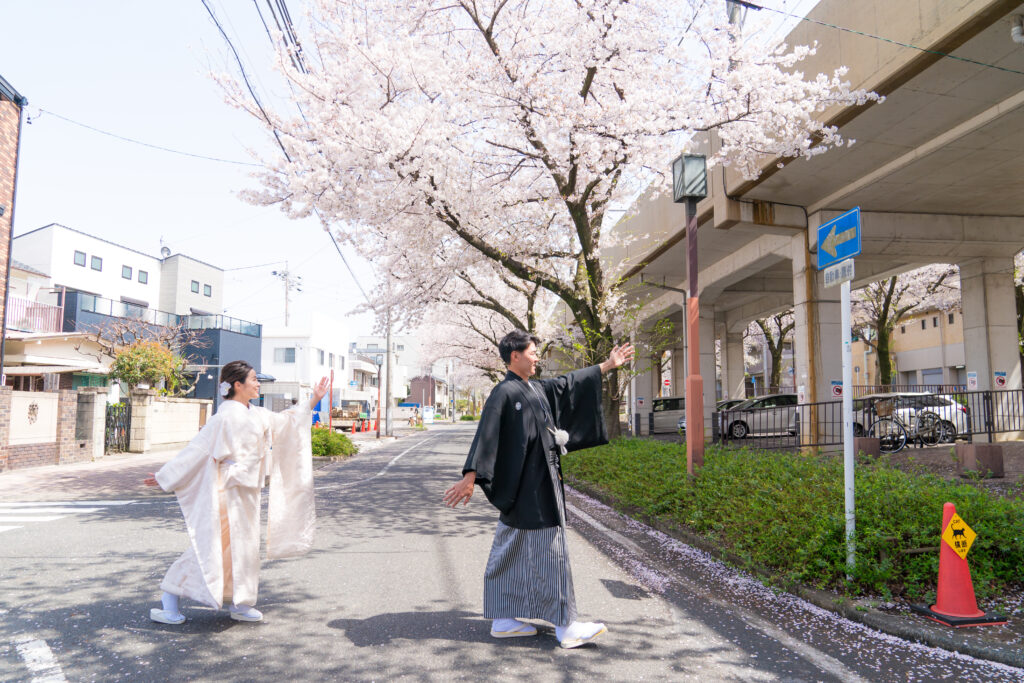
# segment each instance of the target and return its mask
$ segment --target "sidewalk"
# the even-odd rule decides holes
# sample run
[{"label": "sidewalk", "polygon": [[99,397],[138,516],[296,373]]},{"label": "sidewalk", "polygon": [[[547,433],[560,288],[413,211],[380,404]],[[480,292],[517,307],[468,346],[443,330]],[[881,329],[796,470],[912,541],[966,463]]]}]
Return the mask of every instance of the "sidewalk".
[{"label": "sidewalk", "polygon": [[[109,499],[114,498],[142,498],[167,495],[157,487],[147,487],[141,482],[177,454],[182,448],[176,447],[142,454],[127,453],[108,455],[97,461],[29,468],[0,472],[0,502],[40,502]],[[367,452],[397,439],[416,433],[414,429],[394,429],[395,436],[376,439],[376,432],[348,434],[359,447],[361,452]]]},{"label": "sidewalk", "polygon": [[147,487],[142,483],[145,478],[177,454],[181,448],[174,448],[142,454],[126,453],[105,456],[98,461],[20,469],[0,473],[0,502],[37,502],[87,500],[117,498],[140,498],[166,495],[158,487]]}]

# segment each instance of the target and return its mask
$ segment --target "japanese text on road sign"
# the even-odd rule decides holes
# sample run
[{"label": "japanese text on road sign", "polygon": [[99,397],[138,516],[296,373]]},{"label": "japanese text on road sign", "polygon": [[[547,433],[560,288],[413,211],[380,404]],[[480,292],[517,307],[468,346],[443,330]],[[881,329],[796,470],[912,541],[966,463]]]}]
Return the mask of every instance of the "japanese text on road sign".
[{"label": "japanese text on road sign", "polygon": [[942,539],[963,559],[966,559],[970,547],[977,535],[958,514],[954,513],[942,535]]},{"label": "japanese text on road sign", "polygon": [[824,271],[824,283],[826,287],[840,284],[847,281],[851,281],[854,277],[854,260],[850,258],[828,267]]}]

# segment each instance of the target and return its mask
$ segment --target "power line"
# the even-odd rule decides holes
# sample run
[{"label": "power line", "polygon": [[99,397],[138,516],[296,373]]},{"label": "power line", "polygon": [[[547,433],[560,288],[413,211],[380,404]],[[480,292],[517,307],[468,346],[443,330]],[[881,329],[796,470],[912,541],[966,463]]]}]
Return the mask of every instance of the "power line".
[{"label": "power line", "polygon": [[[261,164],[240,161],[209,156],[174,149],[142,141],[124,136],[73,120],[60,114],[40,108],[38,113],[49,115],[82,128],[123,141],[162,151],[204,160],[247,166],[261,167]],[[39,115],[27,118],[30,125],[39,119]]]},{"label": "power line", "polygon": [[782,10],[760,5],[742,0],[732,0],[738,4],[753,10],[765,10],[811,23],[856,35],[873,39],[918,51],[1001,71],[1020,75],[1024,75],[1024,71],[1018,70],[935,50],[861,31],[841,26],[820,20],[798,15]]}]

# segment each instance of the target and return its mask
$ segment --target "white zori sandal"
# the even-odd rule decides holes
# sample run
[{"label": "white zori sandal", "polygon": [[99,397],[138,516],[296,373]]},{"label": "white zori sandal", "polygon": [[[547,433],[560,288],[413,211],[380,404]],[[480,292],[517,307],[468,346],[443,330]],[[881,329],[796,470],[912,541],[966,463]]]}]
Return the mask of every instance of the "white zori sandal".
[{"label": "white zori sandal", "polygon": [[496,638],[510,638],[532,636],[537,635],[537,629],[530,624],[522,622],[516,619],[493,619],[490,635]]},{"label": "white zori sandal", "polygon": [[168,610],[157,608],[152,608],[149,615],[150,619],[154,622],[171,625],[181,625],[186,619],[183,614],[173,612]]}]

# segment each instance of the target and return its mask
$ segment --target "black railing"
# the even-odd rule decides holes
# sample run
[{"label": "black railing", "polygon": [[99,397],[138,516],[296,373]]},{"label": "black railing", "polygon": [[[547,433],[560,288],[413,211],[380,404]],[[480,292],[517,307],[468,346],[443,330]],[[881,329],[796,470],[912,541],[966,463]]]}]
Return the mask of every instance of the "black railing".
[{"label": "black railing", "polygon": [[[996,434],[1024,432],[1024,390],[983,391],[922,394],[917,387],[913,392],[854,398],[853,429],[855,437],[874,435],[885,431],[886,426],[896,422],[906,435],[907,443],[922,446],[965,440],[971,443],[977,436],[991,442]],[[764,448],[780,448],[841,446],[843,442],[842,401],[832,401],[746,410],[723,410],[714,414],[722,442]]]},{"label": "black railing", "polygon": [[130,439],[131,407],[129,403],[107,405],[106,411],[105,434],[105,453],[116,453],[128,451]]}]

